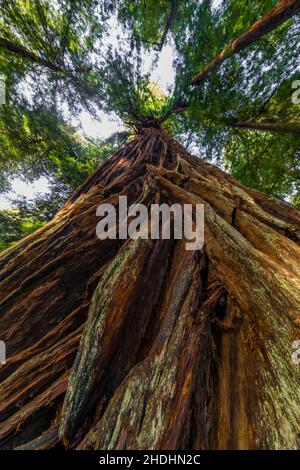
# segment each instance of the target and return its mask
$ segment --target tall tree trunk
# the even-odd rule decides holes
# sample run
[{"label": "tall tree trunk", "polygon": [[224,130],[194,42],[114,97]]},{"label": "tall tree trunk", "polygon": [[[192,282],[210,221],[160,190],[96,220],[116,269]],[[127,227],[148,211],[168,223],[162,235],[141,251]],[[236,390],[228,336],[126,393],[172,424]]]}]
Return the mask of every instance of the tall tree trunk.
[{"label": "tall tree trunk", "polygon": [[[52,448],[107,449],[296,449],[299,430],[300,412],[298,393],[300,384],[299,367],[292,363],[292,342],[300,337],[300,214],[286,203],[243,186],[221,170],[189,154],[175,141],[159,129],[148,128],[116,153],[79,188],[53,220],[3,253],[0,258],[1,290],[0,339],[7,343],[7,364],[0,368],[0,442],[1,448],[47,449]],[[185,240],[99,240],[96,236],[96,207],[103,202],[117,204],[119,195],[128,195],[129,205],[136,201],[149,205],[153,202],[203,203],[205,207],[205,245],[201,251],[185,251]]]},{"label": "tall tree trunk", "polygon": [[280,0],[274,8],[264,16],[257,21],[244,33],[236,39],[231,42],[228,47],[224,49],[217,55],[200,71],[193,77],[192,82],[193,85],[198,85],[204,80],[210,71],[216,69],[226,60],[233,55],[243,50],[280,25],[295,15],[300,12],[300,0]]}]

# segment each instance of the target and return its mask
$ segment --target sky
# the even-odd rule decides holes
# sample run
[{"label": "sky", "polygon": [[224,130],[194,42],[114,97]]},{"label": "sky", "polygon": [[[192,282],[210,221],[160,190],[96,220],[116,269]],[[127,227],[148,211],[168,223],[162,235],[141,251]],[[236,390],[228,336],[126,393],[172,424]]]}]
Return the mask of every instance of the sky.
[{"label": "sky", "polygon": [[[99,116],[100,121],[94,120],[88,112],[82,112],[79,117],[80,122],[84,132],[88,136],[94,138],[106,138],[115,132],[123,129],[122,122],[115,115],[111,115],[100,113]],[[168,44],[161,51],[157,66],[153,71],[151,75],[151,79],[158,84],[158,85],[162,90],[167,92],[168,86],[172,85],[174,81],[174,75],[172,65],[174,57],[172,47]],[[153,54],[148,53],[144,55],[144,60],[143,60],[145,71],[149,69],[153,60]]]},{"label": "sky", "polygon": [[[93,119],[88,112],[82,112],[77,119],[72,122],[75,126],[80,125],[83,131],[88,137],[95,138],[106,138],[115,132],[123,129],[122,122],[113,114],[110,115],[102,113],[99,114],[99,120]],[[23,196],[29,199],[32,199],[39,194],[44,194],[48,192],[48,183],[46,177],[41,177],[33,183],[27,183],[16,177],[12,182],[12,190],[8,192],[4,195],[0,195],[0,210],[6,209],[12,206],[11,199],[15,199]],[[156,67],[151,74],[151,80],[155,81],[162,90],[167,91],[168,86],[172,86],[174,74],[172,65],[174,57],[171,45],[167,44],[162,50]],[[152,63],[154,56],[153,52],[145,54],[143,62],[145,71],[149,69]],[[114,39],[113,35],[116,35],[115,28],[111,28],[112,33],[108,40],[113,43]],[[222,0],[213,0],[213,7],[216,8],[221,4]]]},{"label": "sky", "polygon": [[[82,112],[72,123],[76,126],[80,124],[84,133],[89,137],[96,138],[106,138],[115,132],[124,129],[121,120],[115,115],[111,114],[99,113],[99,120],[93,119],[88,112]],[[27,183],[16,177],[12,182],[12,190],[8,192],[4,195],[0,195],[0,210],[6,209],[13,206],[11,200],[23,196],[29,199],[32,199],[39,194],[45,194],[48,190],[48,183],[46,177],[41,177],[33,183]],[[170,45],[166,45],[162,50],[156,67],[151,74],[151,79],[157,83],[162,90],[167,91],[168,86],[172,85],[174,75],[172,66],[173,60],[173,50]],[[153,60],[153,54],[147,53],[143,60],[145,71],[149,69]]]}]

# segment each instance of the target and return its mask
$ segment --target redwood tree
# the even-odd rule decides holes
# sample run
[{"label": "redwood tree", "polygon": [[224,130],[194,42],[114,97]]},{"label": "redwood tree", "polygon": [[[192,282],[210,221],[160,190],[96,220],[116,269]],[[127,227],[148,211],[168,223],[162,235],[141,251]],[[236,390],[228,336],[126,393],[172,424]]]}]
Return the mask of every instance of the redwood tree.
[{"label": "redwood tree", "polygon": [[[201,92],[207,100],[206,89],[194,92],[185,73],[178,73],[175,96],[167,100],[154,94],[148,83],[130,84],[130,78],[116,69],[118,57],[109,56],[105,77],[106,106],[119,110],[134,135],[76,190],[64,206],[49,223],[15,244],[0,255],[0,333],[7,346],[7,364],[1,366],[0,448],[44,449],[296,449],[298,444],[300,410],[297,393],[300,383],[299,369],[292,361],[292,343],[299,338],[300,314],[300,213],[288,203],[243,185],[217,166],[191,154],[170,135],[192,121],[207,119],[208,114],[195,112]],[[205,242],[202,250],[186,251],[185,240],[97,239],[96,234],[96,208],[104,202],[118,206],[119,196],[128,196],[129,204],[142,203],[149,208],[152,203],[205,204]],[[179,2],[172,2],[172,22],[168,0],[164,14],[163,41],[170,32],[179,51],[179,36],[185,27],[178,18]],[[145,19],[140,10],[128,13],[121,1],[120,19],[135,24],[134,34],[141,33]],[[212,18],[210,2],[203,2],[198,12],[200,18]],[[242,58],[236,71],[238,78],[244,65]],[[139,44],[149,38],[140,34],[136,40]],[[130,57],[122,70],[130,73]],[[208,77],[210,86],[219,77]],[[183,56],[187,66],[191,56]],[[280,5],[296,3],[282,1]],[[23,60],[30,61],[30,53]],[[184,118],[177,111],[186,113]]]}]

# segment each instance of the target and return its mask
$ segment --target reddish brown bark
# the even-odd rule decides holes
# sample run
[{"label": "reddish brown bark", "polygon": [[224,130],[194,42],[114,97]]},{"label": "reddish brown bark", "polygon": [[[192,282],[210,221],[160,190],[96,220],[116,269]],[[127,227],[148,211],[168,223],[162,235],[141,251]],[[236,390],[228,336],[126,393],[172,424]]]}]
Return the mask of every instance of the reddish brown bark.
[{"label": "reddish brown bark", "polygon": [[236,39],[232,41],[228,47],[224,49],[216,56],[200,71],[193,77],[192,82],[193,85],[197,85],[201,83],[211,71],[216,69],[226,60],[233,55],[241,51],[292,17],[300,11],[300,0],[281,0],[273,9],[251,26],[249,30]]},{"label": "reddish brown bark", "polygon": [[[297,395],[300,383],[299,369],[291,360],[291,342],[299,338],[300,298],[300,214],[287,204],[243,186],[219,169],[189,154],[161,129],[145,129],[133,140],[115,154],[75,192],[65,206],[50,223],[19,242],[0,256],[0,339],[7,343],[7,364],[0,369],[0,448],[7,448],[152,449],[215,449],[296,448],[300,412]],[[127,195],[130,204],[138,200],[148,206],[153,202],[205,203],[205,245],[201,251],[185,251],[185,240],[99,240],[96,236],[96,207],[103,201],[117,204],[119,195]]]}]

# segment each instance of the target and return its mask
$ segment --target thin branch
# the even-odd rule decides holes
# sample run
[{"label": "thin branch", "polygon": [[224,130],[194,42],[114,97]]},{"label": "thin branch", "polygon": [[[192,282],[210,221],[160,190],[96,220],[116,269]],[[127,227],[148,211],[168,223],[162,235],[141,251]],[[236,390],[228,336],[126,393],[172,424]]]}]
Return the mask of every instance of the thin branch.
[{"label": "thin branch", "polygon": [[27,59],[39,65],[43,66],[56,72],[62,71],[62,68],[56,64],[52,62],[37,55],[22,45],[16,42],[0,36],[0,48],[4,49],[15,54]]},{"label": "thin branch", "polygon": [[255,130],[265,132],[274,132],[284,134],[288,134],[300,136],[300,125],[287,123],[261,122],[248,120],[243,122],[228,123],[229,126],[232,127],[251,130]]},{"label": "thin branch", "polygon": [[264,16],[252,25],[248,31],[247,31],[238,38],[232,41],[228,47],[224,49],[216,56],[199,72],[192,78],[191,85],[198,85],[206,78],[210,71],[218,68],[225,60],[244,49],[295,15],[300,12],[300,0],[281,0],[275,7]]},{"label": "thin branch", "polygon": [[170,10],[165,26],[161,41],[160,42],[158,45],[156,50],[160,52],[162,49],[168,33],[172,25],[173,21],[175,17],[176,9],[176,1],[174,0],[170,0]]}]

